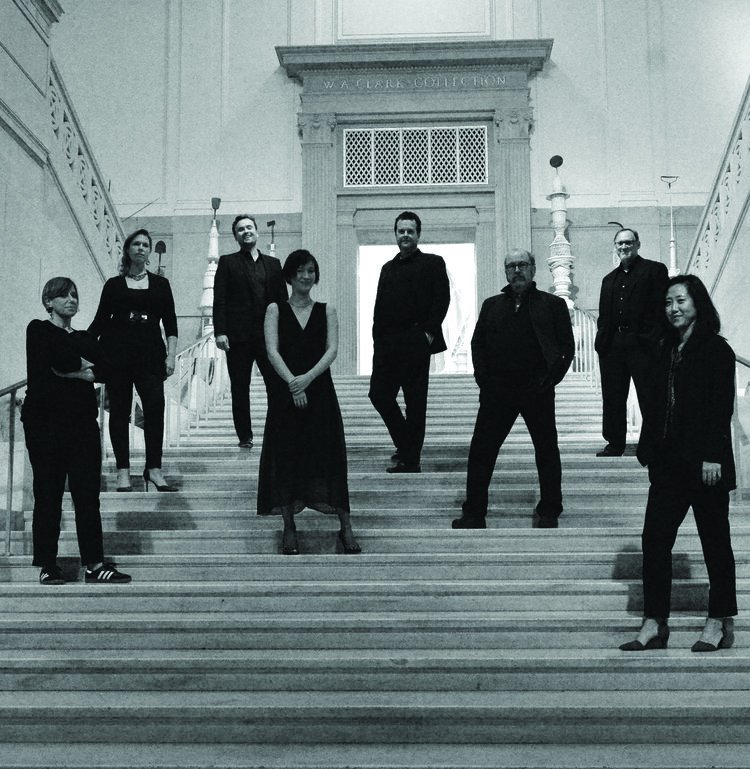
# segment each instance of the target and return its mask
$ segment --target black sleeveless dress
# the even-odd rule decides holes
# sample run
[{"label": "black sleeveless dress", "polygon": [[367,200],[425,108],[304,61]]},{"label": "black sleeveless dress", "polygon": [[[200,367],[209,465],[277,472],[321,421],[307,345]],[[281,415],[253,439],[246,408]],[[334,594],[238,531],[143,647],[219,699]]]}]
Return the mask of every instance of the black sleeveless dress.
[{"label": "black sleeveless dress", "polygon": [[[308,405],[303,410],[295,406],[287,385],[275,372],[268,385],[268,409],[259,469],[257,511],[259,515],[280,515],[284,510],[296,514],[306,507],[330,514],[349,510],[346,449],[342,417],[329,368],[315,379],[306,391]],[[304,330],[288,303],[279,304],[278,334],[280,355],[292,373],[298,375],[306,373],[323,357],[326,348],[327,332],[326,304],[315,302]]]}]

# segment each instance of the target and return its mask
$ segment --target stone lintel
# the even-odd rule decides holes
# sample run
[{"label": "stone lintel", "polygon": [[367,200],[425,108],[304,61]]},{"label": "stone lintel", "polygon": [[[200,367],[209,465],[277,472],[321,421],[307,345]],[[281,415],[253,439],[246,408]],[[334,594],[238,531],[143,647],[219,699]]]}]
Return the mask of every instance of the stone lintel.
[{"label": "stone lintel", "polygon": [[501,68],[520,68],[529,73],[540,71],[549,58],[553,42],[552,38],[528,40],[467,41],[447,43],[403,43],[300,46],[276,46],[278,61],[289,77],[303,83],[308,74],[317,74],[400,68],[417,69],[423,68],[438,69],[455,69],[480,68],[484,71]]}]

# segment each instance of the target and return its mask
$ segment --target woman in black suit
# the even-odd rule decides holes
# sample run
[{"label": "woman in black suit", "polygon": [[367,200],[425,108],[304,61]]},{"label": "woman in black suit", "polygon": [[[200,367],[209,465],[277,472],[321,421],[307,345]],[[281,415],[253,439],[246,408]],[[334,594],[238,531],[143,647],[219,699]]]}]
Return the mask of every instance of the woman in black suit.
[{"label": "woman in black suit", "polygon": [[701,280],[693,275],[683,275],[670,279],[666,295],[665,327],[651,397],[648,403],[637,454],[640,463],[649,468],[650,487],[642,538],[643,562],[644,621],[638,638],[619,647],[626,651],[666,648],[669,636],[668,622],[672,576],[671,553],[681,523],[692,506],[709,578],[708,617],[700,639],[691,647],[693,652],[706,652],[730,647],[734,641],[733,618],[737,613],[735,563],[730,539],[729,492],[737,486],[731,438],[731,421],[735,398],[735,354],[720,333],[720,318]]},{"label": "woman in black suit", "polygon": [[67,478],[75,510],[76,529],[81,560],[86,566],[85,581],[123,583],[132,579],[104,562],[102,527],[99,502],[101,454],[97,401],[93,386],[96,365],[100,363],[100,349],[94,338],[86,332],[73,330],[71,322],[78,309],[78,291],[71,278],[57,277],[47,281],[42,293],[42,302],[49,315],[49,321],[34,320],[27,326],[27,391],[22,411],[25,439],[33,474],[33,564],[40,567],[40,583],[46,585],[64,585],[65,579],[57,563],[63,495]]},{"label": "woman in black suit", "polygon": [[[139,229],[125,240],[119,276],[109,279],[104,285],[98,309],[89,331],[98,338],[111,367],[106,377],[110,408],[109,432],[117,466],[117,491],[131,491],[128,427],[131,410],[133,385],[140,396],[143,410],[146,456],[143,478],[147,489],[150,480],[159,491],[178,491],[175,486],[167,484],[161,470],[165,402],[163,381],[174,373],[177,341],[177,323],[173,296],[168,279],[146,270],[152,248],[152,240],[147,230]],[[162,336],[162,325],[167,341],[166,348]]]}]

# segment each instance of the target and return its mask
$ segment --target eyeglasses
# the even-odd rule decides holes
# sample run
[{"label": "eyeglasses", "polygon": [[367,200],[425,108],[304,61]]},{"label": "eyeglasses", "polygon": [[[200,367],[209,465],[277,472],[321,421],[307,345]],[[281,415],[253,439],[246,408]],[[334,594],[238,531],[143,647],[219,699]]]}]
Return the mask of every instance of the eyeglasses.
[{"label": "eyeglasses", "polygon": [[629,240],[625,241],[620,241],[616,243],[615,244],[616,247],[623,246],[631,246],[637,243],[637,241],[633,240]]},{"label": "eyeglasses", "polygon": [[516,263],[505,264],[505,268],[506,272],[515,272],[517,269],[523,271],[531,267],[531,264],[528,262],[520,262]]}]

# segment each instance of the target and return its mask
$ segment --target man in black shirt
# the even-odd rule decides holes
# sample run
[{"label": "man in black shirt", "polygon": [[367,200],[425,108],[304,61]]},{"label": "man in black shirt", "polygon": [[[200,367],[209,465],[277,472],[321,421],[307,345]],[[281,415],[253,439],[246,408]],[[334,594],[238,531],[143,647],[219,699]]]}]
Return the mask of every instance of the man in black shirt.
[{"label": "man in black shirt", "polygon": [[595,348],[599,356],[603,404],[603,436],[607,444],[596,456],[621,456],[625,450],[627,426],[627,400],[632,378],[642,409],[658,333],[659,320],[664,314],[665,295],[669,278],[666,266],[662,263],[644,259],[639,254],[640,243],[638,233],[631,229],[621,229],[615,234],[614,245],[621,264],[603,278],[601,289]]},{"label": "man in black shirt", "polygon": [[287,292],[280,262],[277,258],[261,253],[257,247],[258,234],[255,219],[247,214],[241,214],[235,218],[232,226],[233,234],[240,248],[238,252],[220,256],[214,281],[213,323],[217,347],[226,352],[231,387],[233,420],[241,448],[253,448],[253,436],[250,411],[249,392],[253,363],[256,362],[265,382],[273,371],[267,357],[264,338],[264,319],[268,304],[287,301]]},{"label": "man in black shirt", "polygon": [[575,345],[569,311],[564,300],[550,293],[538,290],[533,280],[536,268],[533,255],[523,249],[514,249],[505,259],[506,276],[509,282],[500,294],[489,298],[483,303],[471,342],[475,379],[480,389],[479,408],[469,454],[467,478],[467,496],[461,517],[452,522],[453,529],[486,528],[489,488],[500,448],[519,415],[524,419],[534,446],[540,487],[540,500],[536,508],[540,528],[556,528],[562,511],[561,464],[555,419],[555,386],[562,380],[573,359]]},{"label": "man in black shirt", "polygon": [[[405,211],[397,217],[394,227],[399,253],[382,267],[378,284],[374,309],[373,328],[374,352],[369,397],[385,424],[396,448],[395,465],[386,471],[394,473],[421,473],[421,452],[424,441],[430,357],[447,349],[441,326],[450,305],[450,288],[444,259],[438,255],[423,253],[418,247],[422,221],[416,213]],[[397,400],[399,390],[403,391],[406,413],[402,412]]]}]

